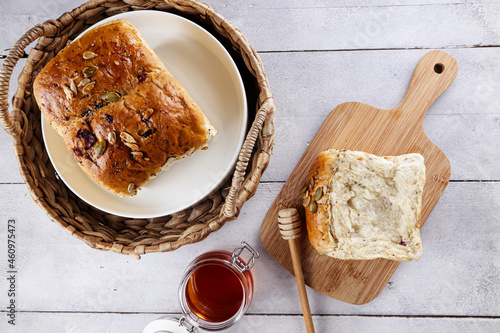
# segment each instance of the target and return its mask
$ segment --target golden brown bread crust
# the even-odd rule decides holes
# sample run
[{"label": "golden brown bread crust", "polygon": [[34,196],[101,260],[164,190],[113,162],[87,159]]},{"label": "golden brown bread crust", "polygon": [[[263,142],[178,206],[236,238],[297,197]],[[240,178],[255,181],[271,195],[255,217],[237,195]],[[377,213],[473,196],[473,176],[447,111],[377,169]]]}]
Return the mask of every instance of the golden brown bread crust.
[{"label": "golden brown bread crust", "polygon": [[[186,91],[172,76],[129,21],[118,20],[96,27],[58,53],[45,67],[37,77],[34,84],[34,93],[41,111],[59,133],[81,167],[93,180],[120,196],[135,195],[136,190],[159,172],[169,158],[176,159],[191,155],[195,151],[206,146],[207,142],[216,132],[198,106],[190,97]],[[89,77],[84,76],[85,69],[97,68],[97,72]]]},{"label": "golden brown bread crust", "polygon": [[[84,114],[100,108],[106,103],[102,97],[107,92],[116,92],[124,96],[133,92],[144,75],[165,68],[157,56],[144,46],[144,42],[133,25],[129,22],[124,20],[118,20],[99,26],[85,34],[59,52],[45,67],[37,77],[34,83],[34,90],[37,101],[43,113],[60,134],[64,131],[64,127],[70,125],[75,117],[78,118]],[[85,66],[97,66],[97,73],[89,78],[94,87],[88,94],[83,93],[83,86],[77,87],[79,93],[72,98],[68,99],[63,86],[70,88],[72,80],[77,86],[85,78],[82,71]],[[97,55],[92,59],[84,59],[83,54],[89,51]]]},{"label": "golden brown bread crust", "polygon": [[[338,155],[337,155],[330,150],[319,153],[314,162],[309,175],[307,189],[312,202],[316,201],[316,213],[311,213],[311,204],[307,205],[305,211],[308,235],[310,242],[319,252],[322,252],[318,249],[328,248],[330,243],[329,239],[330,235],[328,229],[328,224],[324,222],[329,220],[327,191],[333,170],[336,168]],[[321,186],[322,197],[318,200],[315,199],[315,194]]]}]

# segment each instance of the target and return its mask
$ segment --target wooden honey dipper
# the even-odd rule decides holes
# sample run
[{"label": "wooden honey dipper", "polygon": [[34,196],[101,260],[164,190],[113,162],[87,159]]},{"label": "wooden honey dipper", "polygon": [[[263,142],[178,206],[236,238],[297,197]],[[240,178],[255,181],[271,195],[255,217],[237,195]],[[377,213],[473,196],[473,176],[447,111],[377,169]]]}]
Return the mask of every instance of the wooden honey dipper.
[{"label": "wooden honey dipper", "polygon": [[298,247],[296,239],[300,238],[301,230],[301,221],[297,211],[294,207],[287,209],[283,209],[279,211],[278,221],[280,232],[283,238],[288,241],[292,259],[293,266],[297,284],[303,313],[306,327],[308,333],[313,333],[315,332],[310,309],[307,295],[305,285]]}]

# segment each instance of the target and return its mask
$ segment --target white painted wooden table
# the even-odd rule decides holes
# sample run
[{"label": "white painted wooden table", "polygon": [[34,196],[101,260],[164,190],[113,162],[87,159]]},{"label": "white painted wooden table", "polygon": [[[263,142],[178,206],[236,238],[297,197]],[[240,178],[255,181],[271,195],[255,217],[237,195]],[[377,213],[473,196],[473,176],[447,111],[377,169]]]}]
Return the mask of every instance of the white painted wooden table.
[{"label": "white painted wooden table", "polygon": [[[276,143],[273,156],[255,197],[246,203],[238,220],[231,222],[202,242],[168,253],[146,255],[139,261],[127,256],[93,250],[52,223],[32,201],[18,171],[9,136],[0,129],[0,332],[7,332],[140,332],[148,322],[164,314],[180,314],[177,289],[184,268],[196,256],[209,250],[235,246],[243,240],[255,245],[262,255],[255,267],[257,277],[255,298],[246,316],[227,332],[305,332],[295,280],[265,252],[258,236],[264,215],[327,114],[338,104],[349,101],[360,101],[381,108],[394,108],[402,99],[413,69],[420,57],[431,49],[443,49],[457,59],[460,68],[457,79],[428,112],[424,122],[426,133],[449,157],[452,167],[451,182],[421,231],[425,253],[420,261],[401,264],[387,286],[375,300],[363,306],[345,304],[307,288],[317,332],[500,332],[500,87],[500,2],[475,0],[411,0],[407,1],[373,0],[331,1],[251,0],[210,0],[209,4],[242,31],[262,57],[276,100]],[[1,56],[29,27],[77,7],[84,0],[0,0]],[[17,243],[16,326],[8,325],[7,220],[12,217],[17,219]],[[18,77],[22,60],[13,77]]]}]

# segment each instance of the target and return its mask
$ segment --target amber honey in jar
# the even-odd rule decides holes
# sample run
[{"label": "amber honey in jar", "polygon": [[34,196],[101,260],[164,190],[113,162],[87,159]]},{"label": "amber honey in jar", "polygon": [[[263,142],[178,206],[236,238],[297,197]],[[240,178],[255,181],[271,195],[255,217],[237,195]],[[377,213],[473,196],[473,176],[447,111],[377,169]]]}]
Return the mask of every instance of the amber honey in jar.
[{"label": "amber honey in jar", "polygon": [[[251,269],[259,255],[248,243],[242,242],[241,246],[232,251],[218,250],[205,253],[193,260],[186,269],[179,288],[179,296],[185,320],[193,326],[206,330],[221,330],[229,327],[242,317],[252,300],[254,284]],[[250,258],[246,261],[239,257],[245,249],[250,253]]]}]

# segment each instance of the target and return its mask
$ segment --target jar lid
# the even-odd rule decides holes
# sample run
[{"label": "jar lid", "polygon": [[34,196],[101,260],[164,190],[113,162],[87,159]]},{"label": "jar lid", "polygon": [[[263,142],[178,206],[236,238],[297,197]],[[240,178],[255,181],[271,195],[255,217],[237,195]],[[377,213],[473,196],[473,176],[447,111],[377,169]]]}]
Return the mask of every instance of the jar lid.
[{"label": "jar lid", "polygon": [[144,328],[143,333],[189,333],[196,332],[196,329],[184,320],[184,317],[179,318],[173,317],[165,316],[157,319],[151,322]]}]

